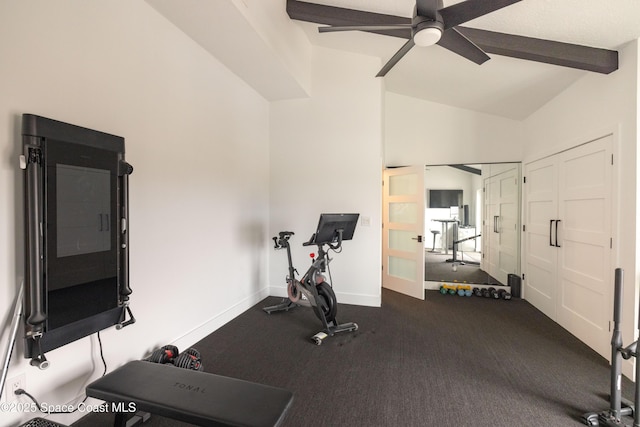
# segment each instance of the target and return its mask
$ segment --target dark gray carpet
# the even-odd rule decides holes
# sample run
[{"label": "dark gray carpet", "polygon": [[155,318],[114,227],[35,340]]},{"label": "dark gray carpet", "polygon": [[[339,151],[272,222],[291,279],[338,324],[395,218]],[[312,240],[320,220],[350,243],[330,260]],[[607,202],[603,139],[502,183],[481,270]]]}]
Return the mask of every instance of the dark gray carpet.
[{"label": "dark gray carpet", "polygon": [[[278,302],[279,298],[268,298],[195,345],[202,352],[205,371],[285,388],[294,391],[294,402],[283,425],[287,427],[314,426],[579,426],[582,412],[606,409],[609,386],[609,366],[605,360],[523,300],[504,301],[473,297],[469,298],[445,296],[435,291],[428,291],[426,301],[420,301],[383,289],[383,308],[339,305],[339,320],[358,322],[359,331],[328,338],[318,347],[309,340],[321,325],[310,309],[297,308],[292,311],[267,315],[260,307]],[[107,426],[113,421],[110,415],[91,413],[74,426]],[[147,425],[152,427],[182,425],[153,415]],[[625,381],[623,389],[625,397],[632,398],[632,383]]]}]

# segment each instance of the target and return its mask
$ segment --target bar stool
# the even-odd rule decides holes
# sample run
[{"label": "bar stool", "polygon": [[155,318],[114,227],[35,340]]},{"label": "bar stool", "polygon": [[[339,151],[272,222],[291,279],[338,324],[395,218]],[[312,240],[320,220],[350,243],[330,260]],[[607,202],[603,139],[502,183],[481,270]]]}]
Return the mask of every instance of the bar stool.
[{"label": "bar stool", "polygon": [[429,252],[436,252],[435,249],[436,236],[440,234],[440,231],[436,230],[430,230],[433,235],[433,241],[432,250]]}]

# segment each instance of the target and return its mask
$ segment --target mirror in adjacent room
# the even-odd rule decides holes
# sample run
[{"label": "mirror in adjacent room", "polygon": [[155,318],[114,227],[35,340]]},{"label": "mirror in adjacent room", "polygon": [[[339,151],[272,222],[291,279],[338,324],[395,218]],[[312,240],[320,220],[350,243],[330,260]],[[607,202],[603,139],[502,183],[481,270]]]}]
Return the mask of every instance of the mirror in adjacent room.
[{"label": "mirror in adjacent room", "polygon": [[520,163],[498,163],[492,164],[443,165],[425,166],[425,282],[451,282],[508,285],[508,274],[520,275],[520,219],[521,173]]}]

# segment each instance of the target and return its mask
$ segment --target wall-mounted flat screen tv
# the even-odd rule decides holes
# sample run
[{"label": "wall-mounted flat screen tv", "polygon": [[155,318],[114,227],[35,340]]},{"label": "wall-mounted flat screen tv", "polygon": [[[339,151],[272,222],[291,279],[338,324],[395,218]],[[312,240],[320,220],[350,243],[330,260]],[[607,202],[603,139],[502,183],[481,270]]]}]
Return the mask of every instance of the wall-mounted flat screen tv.
[{"label": "wall-mounted flat screen tv", "polygon": [[26,276],[25,308],[26,357],[33,357],[110,326],[122,323],[129,296],[128,271],[127,177],[133,170],[124,160],[124,138],[27,113],[23,117],[23,166],[25,173]]},{"label": "wall-mounted flat screen tv", "polygon": [[453,206],[459,207],[463,206],[463,190],[453,189],[429,189],[428,192],[428,208],[449,208]]}]

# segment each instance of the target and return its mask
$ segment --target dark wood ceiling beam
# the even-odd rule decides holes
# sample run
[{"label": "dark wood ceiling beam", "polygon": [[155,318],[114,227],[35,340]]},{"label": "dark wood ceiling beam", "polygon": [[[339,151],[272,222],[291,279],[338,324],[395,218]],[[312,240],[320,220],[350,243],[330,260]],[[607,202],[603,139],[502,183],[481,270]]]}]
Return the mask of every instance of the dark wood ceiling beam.
[{"label": "dark wood ceiling beam", "polygon": [[482,175],[482,171],[480,169],[465,165],[459,164],[451,164],[453,165],[448,165],[448,166],[459,170],[477,175]]},{"label": "dark wood ceiling beam", "polygon": [[618,69],[618,52],[616,51],[566,43],[501,33],[467,27],[457,26],[458,30],[486,52],[499,55],[573,68],[606,74],[610,73]]}]

